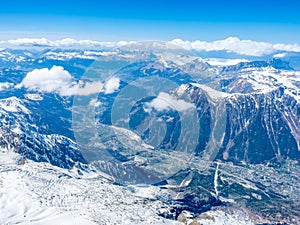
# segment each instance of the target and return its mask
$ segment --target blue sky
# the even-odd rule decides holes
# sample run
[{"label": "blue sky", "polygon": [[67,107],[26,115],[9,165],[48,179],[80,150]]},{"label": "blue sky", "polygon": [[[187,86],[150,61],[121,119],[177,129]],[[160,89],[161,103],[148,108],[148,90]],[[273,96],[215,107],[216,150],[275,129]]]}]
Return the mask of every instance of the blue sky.
[{"label": "blue sky", "polygon": [[176,38],[192,40],[212,40],[223,39],[229,36],[236,36],[242,39],[249,39],[261,41],[292,43],[300,43],[300,18],[299,14],[300,2],[295,0],[260,1],[256,0],[241,1],[193,0],[164,0],[144,0],[136,1],[128,0],[92,1],[88,0],[80,1],[57,0],[47,1],[25,0],[21,1],[13,0],[2,0],[0,10],[0,40],[22,37],[44,37],[52,39],[70,37],[80,39],[93,39],[106,41],[111,40],[170,40]]}]

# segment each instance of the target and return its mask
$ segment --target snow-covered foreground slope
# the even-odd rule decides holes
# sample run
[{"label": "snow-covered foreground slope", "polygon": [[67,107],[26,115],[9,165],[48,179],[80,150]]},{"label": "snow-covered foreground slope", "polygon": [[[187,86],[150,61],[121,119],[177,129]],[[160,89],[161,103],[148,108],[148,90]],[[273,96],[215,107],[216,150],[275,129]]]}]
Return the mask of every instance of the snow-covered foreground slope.
[{"label": "snow-covered foreground slope", "polygon": [[[0,224],[73,224],[93,225],[91,224],[97,224],[81,216],[77,215],[73,212],[68,212],[60,209],[54,206],[52,207],[46,207],[43,203],[43,197],[46,199],[48,197],[46,196],[40,196],[39,189],[35,187],[37,180],[33,182],[31,175],[33,175],[33,167],[37,167],[38,165],[31,166],[27,165],[22,166],[22,168],[18,168],[18,166],[14,165],[14,160],[10,157],[13,155],[5,153],[6,154],[1,154],[0,161],[1,165],[0,170]],[[46,183],[47,177],[43,177],[44,181],[41,177],[41,185],[48,185],[51,183]],[[49,186],[49,194],[51,193]],[[51,174],[48,178],[51,179]]]},{"label": "snow-covered foreground slope", "polygon": [[163,196],[167,194],[157,187],[149,186],[118,186],[113,184],[101,173],[91,171],[87,173],[78,173],[78,169],[74,168],[68,170],[55,167],[47,163],[38,163],[30,161],[22,161],[17,164],[16,160],[19,156],[14,153],[2,153],[0,155],[0,225],[24,224],[35,225],[76,225],[115,224],[185,224],[221,224],[225,225],[234,224],[238,224],[253,225],[248,216],[237,211],[230,215],[230,214],[220,211],[213,211],[202,214],[194,218],[190,218],[188,212],[186,217],[184,213],[175,220],[166,219],[158,215],[165,210],[168,210],[168,206],[161,202],[157,196]]},{"label": "snow-covered foreground slope", "polygon": [[[157,215],[157,208],[161,206],[160,202],[156,200],[149,200],[145,195],[153,195],[158,189],[153,187],[147,188],[138,191],[134,188],[130,189],[118,186],[112,184],[96,173],[89,173],[79,177],[75,171],[62,169],[50,165],[45,163],[37,163],[29,161],[22,165],[16,165],[14,158],[16,154],[0,153],[0,224],[64,224],[78,224],[82,225],[89,224],[178,224],[177,222],[164,219]],[[140,196],[142,192],[144,196]]]}]

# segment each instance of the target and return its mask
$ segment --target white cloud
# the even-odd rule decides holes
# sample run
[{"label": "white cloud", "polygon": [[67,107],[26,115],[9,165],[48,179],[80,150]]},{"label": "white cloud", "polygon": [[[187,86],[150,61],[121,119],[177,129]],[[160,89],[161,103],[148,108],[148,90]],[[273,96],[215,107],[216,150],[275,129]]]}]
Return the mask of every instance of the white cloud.
[{"label": "white cloud", "polygon": [[57,93],[63,96],[80,95],[88,95],[92,94],[97,93],[101,90],[103,86],[101,82],[90,82],[86,83],[80,82],[75,82],[71,74],[62,67],[60,66],[54,66],[50,69],[46,68],[40,69],[36,69],[28,73],[21,83],[15,86],[17,88],[23,87],[29,90],[34,91],[50,93]]},{"label": "white cloud", "polygon": [[4,45],[9,44],[9,45],[22,46],[30,46],[51,47],[74,47],[78,46],[91,47],[118,47],[134,43],[136,42],[131,41],[111,41],[105,42],[90,40],[78,40],[70,38],[67,38],[59,40],[52,41],[45,38],[19,38],[19,39],[4,41],[0,41],[0,44]]},{"label": "white cloud", "polygon": [[[259,42],[251,40],[241,40],[236,37],[229,37],[223,40],[211,41],[213,42],[199,40],[193,41],[186,41],[179,39],[175,39],[166,43],[168,45],[163,45],[167,48],[173,48],[177,46],[184,48],[188,50],[205,51],[222,51],[233,52],[239,54],[253,56],[260,56],[275,53],[279,51],[300,52],[300,45],[296,44],[290,44],[276,43],[274,44],[266,42]],[[108,42],[89,40],[79,40],[68,38],[57,40],[52,41],[45,38],[19,38],[19,39],[4,41],[0,41],[1,46],[7,47],[8,45],[19,46],[29,46],[52,47],[100,47],[107,48],[119,47],[124,46],[130,44],[140,44],[144,45],[150,42],[122,41],[106,41]]]},{"label": "white cloud", "polygon": [[63,88],[60,92],[61,95],[63,96],[80,95],[85,96],[98,93],[102,90],[103,86],[102,82],[98,81],[93,81],[95,82],[88,82],[83,84],[80,82],[76,84],[69,87]]},{"label": "white cloud", "polygon": [[223,50],[229,52],[233,52],[239,54],[253,56],[260,56],[269,54],[273,53],[277,51],[283,51],[300,52],[300,46],[297,44],[279,44],[281,43],[273,44],[265,42],[260,42],[249,40],[241,40],[236,37],[230,37],[224,40],[219,40],[211,42],[202,41],[198,40],[194,41],[184,41],[180,39],[175,39],[170,42],[171,43],[179,46],[189,50],[206,51],[221,51]]},{"label": "white cloud", "polygon": [[[51,46],[51,44],[52,42],[44,38],[37,38],[39,39],[31,38],[20,38],[22,39],[8,40],[7,43],[12,45],[29,46]],[[5,44],[5,42],[2,42],[2,44]]]},{"label": "white cloud", "polygon": [[300,46],[297,44],[283,44],[277,43],[279,44],[274,44],[273,46],[275,50],[282,51],[298,52],[300,52]]},{"label": "white cloud", "polygon": [[70,86],[72,81],[72,77],[70,73],[60,66],[54,66],[50,69],[46,68],[40,69],[36,69],[28,73],[21,83],[21,84],[17,85],[17,89],[19,87],[24,87],[30,90],[34,90],[42,92],[60,92],[65,88],[71,87]]},{"label": "white cloud", "polygon": [[0,91],[2,91],[9,88],[13,86],[13,84],[8,82],[2,82],[4,83],[0,83]]},{"label": "white cloud", "polygon": [[89,106],[96,107],[96,108],[100,106],[101,104],[102,103],[97,100],[99,99],[93,99],[89,102]]},{"label": "white cloud", "polygon": [[115,77],[113,77],[109,79],[104,86],[104,93],[107,94],[111,94],[118,90],[120,85],[120,79]]},{"label": "white cloud", "polygon": [[158,96],[149,103],[146,103],[145,106],[144,110],[150,112],[152,108],[156,109],[158,111],[163,111],[172,109],[177,111],[182,112],[187,110],[191,108],[195,108],[195,105],[191,103],[187,102],[186,102],[183,100],[178,100],[174,98],[170,95],[169,94],[164,92],[160,92]]}]

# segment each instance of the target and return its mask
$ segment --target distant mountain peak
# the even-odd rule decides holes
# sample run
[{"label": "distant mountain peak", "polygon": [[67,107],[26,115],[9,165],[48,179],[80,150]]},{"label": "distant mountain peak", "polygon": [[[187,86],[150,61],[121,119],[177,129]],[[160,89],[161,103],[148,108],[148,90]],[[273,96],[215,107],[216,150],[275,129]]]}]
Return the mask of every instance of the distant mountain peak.
[{"label": "distant mountain peak", "polygon": [[289,62],[284,61],[278,58],[273,58],[273,59],[266,61],[255,61],[245,62],[241,62],[235,65],[223,67],[223,72],[238,71],[248,68],[260,68],[271,67],[275,69],[284,70],[294,70],[289,64]]}]

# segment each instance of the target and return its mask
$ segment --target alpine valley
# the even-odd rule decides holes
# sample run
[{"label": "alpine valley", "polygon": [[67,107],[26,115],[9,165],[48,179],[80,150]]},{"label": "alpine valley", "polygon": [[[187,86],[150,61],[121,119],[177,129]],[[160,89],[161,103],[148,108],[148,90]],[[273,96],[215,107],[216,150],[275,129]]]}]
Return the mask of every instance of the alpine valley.
[{"label": "alpine valley", "polygon": [[79,48],[57,49],[40,46],[5,49],[0,50],[0,224],[187,224],[191,225],[226,224],[300,224],[300,69],[299,56],[285,51],[284,58],[269,56],[262,57],[228,54],[228,59],[223,52],[208,53],[187,51],[169,43],[153,42],[142,42],[114,48]]}]

